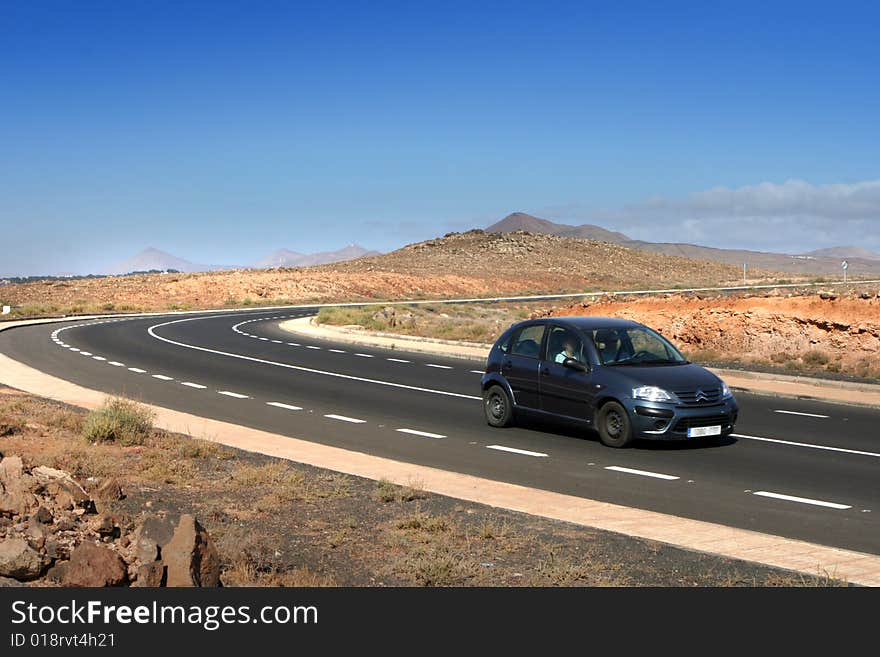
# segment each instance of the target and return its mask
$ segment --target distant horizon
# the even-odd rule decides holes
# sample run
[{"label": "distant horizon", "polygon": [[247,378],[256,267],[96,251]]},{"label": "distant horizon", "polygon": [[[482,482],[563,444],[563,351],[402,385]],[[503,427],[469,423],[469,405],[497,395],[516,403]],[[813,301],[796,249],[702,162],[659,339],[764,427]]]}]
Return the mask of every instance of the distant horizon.
[{"label": "distant horizon", "polygon": [[[386,251],[371,249],[356,242],[352,242],[338,248],[324,251],[309,252],[297,251],[288,247],[278,247],[258,259],[251,262],[206,263],[190,257],[186,253],[173,252],[151,244],[144,247],[125,258],[120,260],[101,271],[74,271],[61,269],[57,272],[44,272],[33,274],[0,273],[0,278],[48,277],[117,275],[131,272],[110,272],[126,261],[131,260],[153,251],[176,259],[185,260],[188,264],[206,268],[193,271],[207,271],[229,269],[243,269],[260,268],[259,261],[264,260],[280,252],[290,252],[305,256],[315,255],[321,253],[334,253],[353,247],[380,253],[388,253],[413,243],[437,238],[448,232],[464,232],[470,230],[483,230],[513,215],[522,214],[559,224],[570,225],[575,227],[586,226],[593,226],[611,231],[608,227],[588,222],[574,223],[553,220],[545,216],[540,216],[517,210],[489,223],[485,226],[475,226],[458,230],[448,231],[427,237],[423,240],[402,243]],[[827,246],[800,252],[772,251],[764,251],[757,249],[737,249],[733,247],[726,247],[730,250],[741,250],[792,256],[812,255],[816,252],[837,249],[865,250],[880,259],[880,253],[855,244],[833,244]],[[696,246],[712,246],[693,242],[679,242]],[[634,241],[640,241],[629,235],[625,235]],[[172,267],[163,269],[176,269]]]}]

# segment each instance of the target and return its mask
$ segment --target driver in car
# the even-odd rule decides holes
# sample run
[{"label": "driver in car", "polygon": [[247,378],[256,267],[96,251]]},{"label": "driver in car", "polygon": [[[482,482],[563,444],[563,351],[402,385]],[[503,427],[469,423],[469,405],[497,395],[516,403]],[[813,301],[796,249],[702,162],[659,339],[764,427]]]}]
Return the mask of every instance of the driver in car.
[{"label": "driver in car", "polygon": [[569,337],[563,341],[563,348],[561,352],[555,356],[555,362],[561,364],[568,358],[576,358],[575,351],[576,353],[576,346],[575,341]]}]

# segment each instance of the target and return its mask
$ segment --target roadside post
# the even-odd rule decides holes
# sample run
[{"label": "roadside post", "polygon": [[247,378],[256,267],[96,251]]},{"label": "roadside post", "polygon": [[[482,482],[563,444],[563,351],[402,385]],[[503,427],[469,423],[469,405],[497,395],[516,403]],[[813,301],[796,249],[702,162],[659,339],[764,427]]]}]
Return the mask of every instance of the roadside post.
[{"label": "roadside post", "polygon": [[847,283],[847,277],[848,263],[845,259],[841,264],[841,267],[843,271],[843,281]]}]

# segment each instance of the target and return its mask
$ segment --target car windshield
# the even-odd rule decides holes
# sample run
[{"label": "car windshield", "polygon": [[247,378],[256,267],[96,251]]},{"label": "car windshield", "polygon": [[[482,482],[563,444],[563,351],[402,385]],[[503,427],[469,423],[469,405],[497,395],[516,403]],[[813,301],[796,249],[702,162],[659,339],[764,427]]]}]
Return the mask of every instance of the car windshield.
[{"label": "car windshield", "polygon": [[602,364],[614,366],[623,365],[667,365],[688,363],[683,355],[670,343],[658,333],[646,327],[629,327],[625,328],[612,328],[596,329],[589,331],[597,350]]}]

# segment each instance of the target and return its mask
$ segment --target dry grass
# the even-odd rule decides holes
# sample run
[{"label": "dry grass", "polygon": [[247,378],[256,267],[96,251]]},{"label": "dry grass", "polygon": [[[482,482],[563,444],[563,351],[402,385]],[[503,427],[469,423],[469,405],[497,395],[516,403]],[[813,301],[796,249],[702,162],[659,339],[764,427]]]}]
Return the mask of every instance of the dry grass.
[{"label": "dry grass", "polygon": [[369,330],[430,338],[485,343],[492,343],[511,323],[527,318],[531,312],[529,304],[427,304],[407,307],[385,307],[377,305],[358,308],[346,307],[329,307],[320,309],[316,322],[339,326],[356,325]]},{"label": "dry grass", "polygon": [[153,434],[153,413],[147,409],[131,401],[118,398],[109,398],[100,408],[93,411],[86,418],[83,429],[83,436],[89,442],[96,443],[113,442],[124,446],[141,445]]}]

